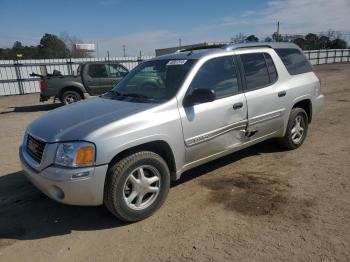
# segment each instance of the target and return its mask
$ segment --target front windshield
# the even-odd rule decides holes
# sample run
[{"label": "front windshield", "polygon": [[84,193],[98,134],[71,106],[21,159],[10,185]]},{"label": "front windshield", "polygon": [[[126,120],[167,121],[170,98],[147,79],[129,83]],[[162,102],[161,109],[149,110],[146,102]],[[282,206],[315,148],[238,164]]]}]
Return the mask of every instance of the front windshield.
[{"label": "front windshield", "polygon": [[143,62],[135,68],[108,93],[102,96],[105,98],[124,100],[134,102],[145,102],[149,101],[158,102],[164,102],[174,97],[196,60],[191,59],[187,60],[173,60],[168,59],[164,60],[154,60]]}]

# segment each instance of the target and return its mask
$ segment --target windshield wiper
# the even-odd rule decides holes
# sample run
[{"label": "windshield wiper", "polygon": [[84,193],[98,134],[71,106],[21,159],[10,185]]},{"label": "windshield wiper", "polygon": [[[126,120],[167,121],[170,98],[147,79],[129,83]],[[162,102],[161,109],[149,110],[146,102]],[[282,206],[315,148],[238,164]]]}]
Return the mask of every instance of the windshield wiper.
[{"label": "windshield wiper", "polygon": [[127,93],[123,94],[119,94],[122,96],[129,97],[139,98],[146,99],[154,99],[152,98],[144,95],[133,93]]},{"label": "windshield wiper", "polygon": [[157,99],[140,94],[134,93],[122,93],[124,94],[117,92],[119,91],[112,90],[107,93],[107,94],[111,94],[111,99],[120,99],[125,100],[125,98],[132,98],[144,100],[151,101],[159,101],[159,99]]}]

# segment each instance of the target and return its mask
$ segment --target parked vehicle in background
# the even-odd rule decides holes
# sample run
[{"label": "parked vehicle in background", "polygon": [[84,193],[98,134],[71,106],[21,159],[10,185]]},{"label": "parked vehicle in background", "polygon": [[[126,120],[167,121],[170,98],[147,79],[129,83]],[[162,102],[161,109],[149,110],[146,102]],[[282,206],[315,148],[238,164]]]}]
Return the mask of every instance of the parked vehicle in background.
[{"label": "parked vehicle in background", "polygon": [[113,86],[121,80],[124,76],[128,74],[128,70],[120,64],[115,62],[108,61],[104,62],[89,62],[80,64],[75,75],[63,76],[57,71],[50,75],[41,76],[40,85],[40,101],[46,101],[52,97],[58,98],[63,104],[69,104],[84,99],[89,96],[100,95],[111,90]]},{"label": "parked vehicle in background", "polygon": [[143,62],[135,68],[109,92],[100,97],[54,110],[40,117],[28,126],[20,152],[22,166],[27,176],[37,187],[54,200],[64,203],[79,205],[104,205],[117,217],[126,221],[137,221],[152,215],[165,201],[170,185],[170,180],[177,180],[186,170],[268,139],[275,138],[287,149],[296,149],[302,145],[306,137],[309,124],[321,109],[324,97],[321,93],[320,82],[306,58],[296,45],[287,43],[227,45],[206,48],[197,48],[159,57]]}]

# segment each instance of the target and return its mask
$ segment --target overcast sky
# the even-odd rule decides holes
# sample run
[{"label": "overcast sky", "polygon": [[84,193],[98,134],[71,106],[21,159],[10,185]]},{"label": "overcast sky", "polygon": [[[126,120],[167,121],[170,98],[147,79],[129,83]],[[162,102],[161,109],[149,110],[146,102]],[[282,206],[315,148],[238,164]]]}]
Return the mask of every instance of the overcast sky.
[{"label": "overcast sky", "polygon": [[262,37],[272,34],[276,29],[277,20],[281,22],[281,33],[297,33],[322,32],[330,29],[350,32],[350,0],[256,0],[246,1],[220,0],[212,1],[178,0],[174,1],[158,0],[137,1],[133,0],[87,0],[83,1],[63,0],[58,1],[30,0],[25,1],[13,0],[0,0],[0,47],[10,47],[16,39],[26,45],[37,45],[42,35],[46,33],[60,34],[66,32],[81,39],[86,43],[98,43],[99,55],[104,56],[108,49],[112,55],[121,55],[125,44],[127,55],[136,55],[141,49],[143,54],[153,55],[155,48],[168,47],[178,45],[178,39],[181,38],[183,45],[207,41],[223,41],[228,40],[239,33],[252,34]]}]

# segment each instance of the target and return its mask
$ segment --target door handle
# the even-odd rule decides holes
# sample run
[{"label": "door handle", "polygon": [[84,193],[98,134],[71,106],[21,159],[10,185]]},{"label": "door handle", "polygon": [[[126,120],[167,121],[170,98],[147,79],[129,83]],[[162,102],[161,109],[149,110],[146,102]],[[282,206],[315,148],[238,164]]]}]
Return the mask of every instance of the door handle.
[{"label": "door handle", "polygon": [[278,92],[278,97],[284,97],[286,95],[286,91],[282,91]]},{"label": "door handle", "polygon": [[235,103],[233,106],[233,109],[236,110],[243,107],[243,103],[241,102],[237,102],[239,103]]}]

